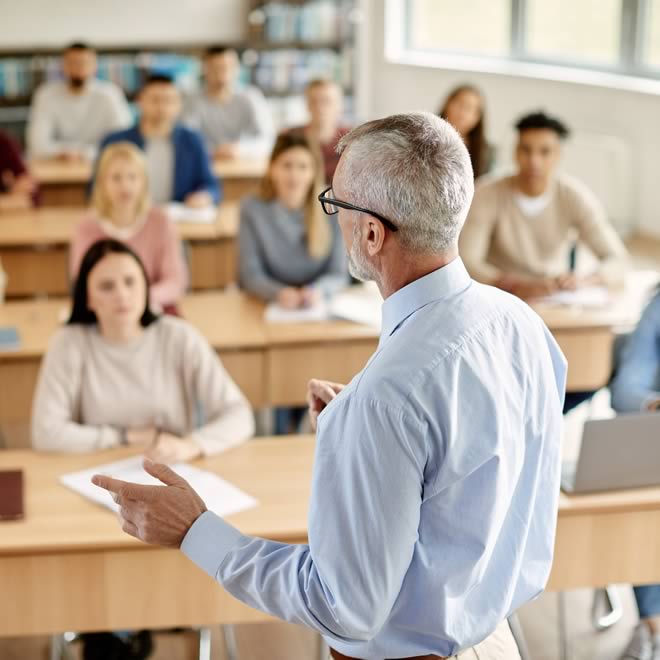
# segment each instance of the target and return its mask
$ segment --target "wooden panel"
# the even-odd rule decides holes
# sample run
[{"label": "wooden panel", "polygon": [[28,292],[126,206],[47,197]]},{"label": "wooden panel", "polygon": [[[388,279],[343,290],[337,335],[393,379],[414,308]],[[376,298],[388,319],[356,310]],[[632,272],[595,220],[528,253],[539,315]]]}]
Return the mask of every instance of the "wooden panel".
[{"label": "wooden panel", "polygon": [[190,268],[191,286],[192,290],[206,290],[223,288],[236,281],[236,245],[235,240],[228,238],[212,242],[195,242],[190,244],[191,248]]},{"label": "wooden panel", "polygon": [[553,568],[548,586],[548,590],[562,590],[583,587],[601,587],[614,583],[646,584],[660,581],[660,502],[656,500],[654,510],[630,511],[603,514],[593,513],[577,516],[563,516],[560,510]]},{"label": "wooden panel", "polygon": [[37,295],[67,295],[69,291],[67,251],[62,245],[52,247],[34,248],[30,247],[20,248],[0,249],[0,258],[3,268],[8,276],[6,292],[7,298],[16,297],[29,297]]},{"label": "wooden panel", "polygon": [[223,201],[235,201],[240,200],[249,195],[257,193],[260,185],[260,179],[239,178],[235,179],[229,179],[227,178],[223,180],[224,190],[224,194]]},{"label": "wooden panel", "polygon": [[307,384],[311,378],[320,378],[345,383],[361,370],[375,350],[377,345],[376,340],[363,340],[342,343],[309,345],[293,347],[280,347],[267,349],[268,402],[274,406],[305,405]]},{"label": "wooden panel", "polygon": [[57,633],[66,630],[81,631],[132,629],[139,623],[139,628],[157,628],[208,625],[222,623],[248,623],[271,620],[268,616],[251,609],[236,600],[178,551],[157,549],[141,549],[90,553],[51,554],[28,557],[6,557],[0,560],[0,579],[5,597],[0,600],[0,637]]},{"label": "wooden panel", "polygon": [[553,330],[553,335],[564,353],[568,362],[567,391],[571,392],[596,390],[607,385],[610,379],[612,370],[614,334],[610,328],[597,328],[588,330]]},{"label": "wooden panel", "polygon": [[87,187],[86,183],[49,183],[40,185],[41,199],[41,203],[45,206],[53,207],[70,206],[84,206],[87,202]]},{"label": "wooden panel", "polygon": [[9,422],[27,422],[30,418],[32,400],[38,377],[41,359],[26,358],[12,361],[0,360],[0,423]]},{"label": "wooden panel", "polygon": [[259,350],[234,352],[236,351],[219,352],[220,358],[228,372],[254,408],[266,406],[266,384],[264,380],[265,365],[266,359],[264,351]]}]

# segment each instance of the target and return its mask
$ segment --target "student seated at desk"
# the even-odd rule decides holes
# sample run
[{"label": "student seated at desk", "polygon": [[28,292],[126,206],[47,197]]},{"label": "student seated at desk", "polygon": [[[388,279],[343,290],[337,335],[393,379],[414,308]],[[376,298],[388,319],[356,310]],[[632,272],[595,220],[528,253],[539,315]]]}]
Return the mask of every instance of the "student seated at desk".
[{"label": "student seated at desk", "polygon": [[345,252],[337,223],[329,222],[316,199],[322,185],[321,165],[315,151],[303,134],[297,133],[286,133],[279,136],[273,150],[268,171],[262,183],[261,194],[244,200],[241,206],[241,217],[239,235],[239,283],[242,288],[266,301],[276,301],[285,308],[293,309],[311,305],[324,294],[330,295],[348,284]]},{"label": "student seated at desk", "polygon": [[[615,378],[611,384],[612,406],[617,412],[626,413],[646,411],[660,416],[660,290],[646,309],[637,328],[629,338],[624,347]],[[635,586],[634,591],[639,613],[640,623],[635,630],[629,645],[623,655],[621,660],[660,660],[660,585]]]},{"label": "student seated at desk", "polygon": [[350,128],[343,126],[341,122],[343,113],[343,92],[340,86],[334,81],[323,79],[316,79],[308,84],[305,91],[305,96],[310,119],[309,123],[305,126],[289,129],[294,132],[302,132],[312,144],[319,145],[324,165],[324,179],[326,184],[330,184],[340,157],[336,150],[337,145],[341,138],[349,132]]},{"label": "student seated at desk", "polygon": [[107,133],[130,125],[132,116],[122,90],[113,83],[96,79],[97,65],[96,52],[85,43],[73,43],[65,49],[62,59],[64,79],[45,83],[39,87],[34,96],[27,131],[27,140],[31,158],[94,159],[99,140]]},{"label": "student seated at desk", "polygon": [[148,307],[149,287],[144,269],[138,257],[130,248],[115,240],[103,240],[94,244],[83,258],[75,287],[72,312],[68,323],[53,337],[42,364],[32,410],[32,441],[35,449],[64,452],[89,452],[127,445],[141,449],[154,460],[167,462],[186,461],[220,452],[243,442],[254,434],[254,421],[249,403],[224,369],[217,355],[202,336],[187,322],[175,317],[154,315]]},{"label": "student seated at desk", "polygon": [[191,207],[202,208],[219,203],[221,196],[219,183],[212,170],[209,157],[200,134],[178,122],[182,104],[180,93],[170,76],[153,74],[148,77],[139,94],[140,119],[132,128],[109,134],[101,143],[101,151],[110,144],[127,141],[133,143],[145,152],[153,201],[158,204],[174,201],[184,203]]},{"label": "student seated at desk", "polygon": [[138,254],[145,268],[150,285],[150,305],[157,310],[174,311],[178,302],[185,292],[187,277],[181,242],[174,227],[163,211],[157,207],[151,206],[149,195],[149,186],[144,155],[136,146],[128,142],[111,144],[103,152],[100,159],[92,197],[92,212],[78,225],[70,247],[70,278],[75,281],[83,257],[91,245],[102,238],[113,238],[126,243]]},{"label": "student seated at desk", "polygon": [[492,169],[494,158],[494,149],[487,142],[485,132],[486,117],[485,100],[480,90],[473,85],[463,84],[452,90],[444,102],[439,115],[453,126],[463,138],[469,153],[475,178],[487,173]]},{"label": "student seated at desk", "polygon": [[184,114],[184,122],[201,132],[211,153],[214,158],[223,159],[242,157],[266,157],[272,148],[274,137],[274,129],[269,107],[261,91],[255,87],[234,88],[239,69],[239,60],[235,50],[222,47],[213,47],[207,51],[204,57],[204,67],[205,89],[186,100]]},{"label": "student seated at desk", "polygon": [[0,211],[7,210],[26,209],[34,205],[38,196],[38,189],[36,183],[31,177],[23,160],[19,144],[8,134],[0,129]]},{"label": "student seated at desk", "polygon": [[[514,175],[478,181],[473,201],[460,239],[460,250],[465,264],[473,278],[498,287],[526,299],[547,295],[559,290],[599,284],[618,286],[623,283],[626,255],[625,247],[607,219],[603,208],[591,192],[579,181],[557,172],[561,151],[561,141],[568,136],[568,129],[559,120],[540,112],[523,117],[516,125],[519,134],[516,149],[517,170]],[[576,240],[585,243],[600,261],[598,270],[582,278],[571,271],[571,253]]]}]

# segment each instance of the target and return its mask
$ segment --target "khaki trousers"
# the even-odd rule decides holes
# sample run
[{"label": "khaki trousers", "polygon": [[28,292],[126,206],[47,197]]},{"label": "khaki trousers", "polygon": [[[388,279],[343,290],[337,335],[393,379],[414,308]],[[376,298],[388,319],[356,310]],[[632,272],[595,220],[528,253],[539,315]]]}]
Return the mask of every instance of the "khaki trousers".
[{"label": "khaki trousers", "polygon": [[[462,660],[520,660],[520,655],[514,638],[511,632],[508,621],[504,620],[498,627],[495,632],[482,642],[471,648],[461,652],[456,656],[452,657]],[[331,649],[331,658],[335,660],[356,660],[343,655]],[[440,656],[428,655],[430,656],[418,656],[417,658],[401,659],[404,660],[443,660]]]}]

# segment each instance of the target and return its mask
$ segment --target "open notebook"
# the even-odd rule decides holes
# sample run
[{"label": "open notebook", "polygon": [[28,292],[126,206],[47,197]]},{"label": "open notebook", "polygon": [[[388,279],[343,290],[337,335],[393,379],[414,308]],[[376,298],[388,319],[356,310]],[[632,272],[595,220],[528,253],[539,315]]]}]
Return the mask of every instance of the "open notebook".
[{"label": "open notebook", "polygon": [[[179,463],[169,466],[178,474],[186,480],[204,501],[208,509],[221,516],[227,516],[256,506],[259,502],[233,485],[214,474],[187,464]],[[63,485],[93,501],[117,512],[118,507],[108,492],[92,484],[91,479],[94,474],[103,474],[126,481],[148,485],[164,485],[144,471],[142,467],[142,457],[138,456],[123,460],[96,466],[92,468],[62,475],[59,480]]]}]

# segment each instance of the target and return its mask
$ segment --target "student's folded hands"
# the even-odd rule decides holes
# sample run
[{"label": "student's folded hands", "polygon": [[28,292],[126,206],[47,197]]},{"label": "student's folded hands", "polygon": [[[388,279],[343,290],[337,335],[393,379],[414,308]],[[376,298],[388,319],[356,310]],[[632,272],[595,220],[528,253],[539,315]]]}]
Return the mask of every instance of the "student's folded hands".
[{"label": "student's folded hands", "polygon": [[201,456],[202,452],[198,444],[191,438],[180,438],[175,435],[165,432],[159,432],[156,439],[145,451],[145,456],[154,462],[163,463],[168,463],[185,462],[193,460]]}]

